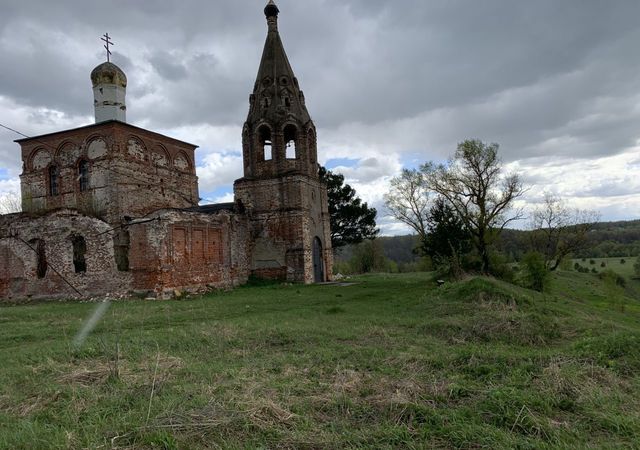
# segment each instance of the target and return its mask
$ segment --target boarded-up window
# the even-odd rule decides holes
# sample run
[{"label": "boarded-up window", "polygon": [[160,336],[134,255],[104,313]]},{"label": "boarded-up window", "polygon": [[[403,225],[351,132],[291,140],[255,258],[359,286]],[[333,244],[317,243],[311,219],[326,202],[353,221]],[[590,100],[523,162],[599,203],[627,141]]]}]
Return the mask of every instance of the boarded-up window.
[{"label": "boarded-up window", "polygon": [[208,259],[212,262],[221,263],[222,261],[221,233],[219,229],[214,229],[210,228],[208,234],[209,238],[209,242]]},{"label": "boarded-up window", "polygon": [[186,228],[173,228],[173,258],[175,262],[185,261],[187,254],[187,243]]},{"label": "boarded-up window", "polygon": [[193,232],[192,249],[192,253],[194,261],[203,262],[205,258],[205,249],[204,230],[200,229],[194,229]]}]

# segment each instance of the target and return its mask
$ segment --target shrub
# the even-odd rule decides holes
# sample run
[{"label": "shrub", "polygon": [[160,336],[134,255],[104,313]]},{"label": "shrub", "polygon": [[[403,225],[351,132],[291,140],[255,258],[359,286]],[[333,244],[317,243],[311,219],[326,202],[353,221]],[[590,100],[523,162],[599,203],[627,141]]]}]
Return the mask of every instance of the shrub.
[{"label": "shrub", "polygon": [[606,264],[603,260],[600,265],[600,267],[606,267]]},{"label": "shrub", "polygon": [[491,253],[490,258],[491,274],[497,278],[509,282],[513,282],[514,276],[514,272],[511,266],[507,262],[506,258],[503,254],[499,253]]},{"label": "shrub", "polygon": [[598,274],[598,278],[606,282],[622,287],[626,287],[626,279],[622,276],[610,269],[608,269]]},{"label": "shrub", "polygon": [[597,274],[598,272],[595,267],[591,269],[591,271],[592,273]]},{"label": "shrub", "polygon": [[626,262],[626,260],[624,259],[620,259],[620,264],[625,264]]},{"label": "shrub", "polygon": [[580,265],[577,261],[574,265],[574,269],[577,271],[580,271],[581,266]]},{"label": "shrub", "polygon": [[633,267],[634,269],[634,273],[636,278],[640,278],[640,256],[638,257],[637,257]]},{"label": "shrub", "polygon": [[593,265],[595,264],[595,260],[591,259],[589,260],[589,264]]},{"label": "shrub", "polygon": [[525,277],[527,287],[542,292],[548,283],[550,274],[545,265],[544,258],[539,252],[529,252],[523,256],[522,263],[525,269],[526,276]]}]

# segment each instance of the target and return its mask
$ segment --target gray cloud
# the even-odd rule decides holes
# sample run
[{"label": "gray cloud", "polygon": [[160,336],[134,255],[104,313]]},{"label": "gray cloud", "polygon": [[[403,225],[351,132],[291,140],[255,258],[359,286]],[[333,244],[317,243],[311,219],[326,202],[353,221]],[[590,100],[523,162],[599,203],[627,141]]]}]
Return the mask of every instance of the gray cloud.
[{"label": "gray cloud", "polygon": [[[364,191],[377,200],[384,179],[404,160],[445,159],[462,139],[473,137],[500,143],[503,160],[559,164],[562,158],[590,159],[623,153],[640,141],[640,60],[634,57],[640,37],[640,2],[624,0],[609,3],[593,0],[541,0],[536,2],[437,0],[404,0],[398,3],[380,0],[277,0],[281,11],[279,27],[291,62],[306,96],[308,108],[318,127],[321,158],[350,157],[361,160],[356,168],[345,168],[349,179],[369,184]],[[262,1],[213,2],[190,0],[179,2],[81,1],[33,2],[5,0],[0,25],[0,118],[30,135],[89,123],[93,112],[89,72],[104,59],[100,35],[108,31],[115,41],[113,60],[125,70],[129,81],[127,97],[128,119],[133,123],[172,134],[188,129],[238,129],[236,139],[195,142],[209,155],[219,144],[226,151],[239,151],[238,141],[266,33]],[[11,141],[16,136],[0,131],[0,163],[15,176],[19,170],[19,150]],[[215,171],[210,159],[204,166],[212,178]],[[612,190],[604,185],[598,195]],[[544,179],[538,172],[528,176]],[[194,137],[209,136],[203,131]]]},{"label": "gray cloud", "polygon": [[157,51],[149,56],[148,60],[161,77],[169,81],[179,81],[184,79],[188,76],[187,68],[179,61],[178,61],[176,56],[164,51]]}]

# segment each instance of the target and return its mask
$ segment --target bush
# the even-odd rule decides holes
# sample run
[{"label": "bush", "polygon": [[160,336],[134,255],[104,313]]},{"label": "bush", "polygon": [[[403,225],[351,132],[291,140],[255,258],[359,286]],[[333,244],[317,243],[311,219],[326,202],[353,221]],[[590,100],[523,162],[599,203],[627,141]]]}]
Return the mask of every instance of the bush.
[{"label": "bush", "polygon": [[606,264],[603,260],[600,265],[600,267],[606,267]]},{"label": "bush", "polygon": [[606,282],[622,287],[626,287],[626,279],[622,276],[610,269],[608,269],[598,274],[598,278]]},{"label": "bush", "polygon": [[339,273],[343,275],[349,275],[353,273],[353,271],[348,261],[334,261],[333,271],[334,275]]},{"label": "bush", "polygon": [[634,273],[636,278],[640,278],[640,256],[638,257],[637,257],[633,267],[634,269]]},{"label": "bush", "polygon": [[580,271],[581,266],[580,265],[577,261],[574,265],[574,269],[577,271]]},{"label": "bush", "polygon": [[550,274],[545,265],[544,258],[539,252],[529,252],[523,256],[522,264],[525,269],[525,279],[527,287],[542,292],[548,284]]},{"label": "bush", "polygon": [[513,282],[514,276],[514,271],[511,266],[511,265],[507,263],[507,258],[503,254],[499,253],[491,253],[490,256],[490,260],[491,274],[497,278],[509,282]]},{"label": "bush", "polygon": [[591,273],[597,274],[598,272],[595,267],[591,269]]},{"label": "bush", "polygon": [[595,260],[591,259],[589,260],[589,264],[593,265],[595,264]]},{"label": "bush", "polygon": [[620,259],[620,264],[625,264],[626,262],[626,260],[624,259]]}]

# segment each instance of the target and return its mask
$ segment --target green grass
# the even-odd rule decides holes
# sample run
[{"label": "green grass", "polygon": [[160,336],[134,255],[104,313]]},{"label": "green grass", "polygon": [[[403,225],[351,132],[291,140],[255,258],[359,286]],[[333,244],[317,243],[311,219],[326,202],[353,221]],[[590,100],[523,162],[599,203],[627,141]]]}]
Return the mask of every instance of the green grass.
[{"label": "green grass", "polygon": [[[634,274],[633,267],[637,257],[610,257],[606,258],[584,258],[584,260],[581,258],[571,260],[571,266],[572,270],[576,262],[582,266],[588,268],[590,271],[593,267],[599,272],[609,269],[627,278],[631,278]],[[602,263],[604,263],[606,267],[601,267]],[[591,264],[590,261],[594,261],[594,264]],[[620,262],[624,260],[624,263]]]},{"label": "green grass", "polygon": [[568,271],[555,274],[550,291],[543,295],[490,279],[474,278],[437,288],[427,274],[359,276],[353,286],[258,285],[186,300],[168,301],[133,300],[113,303],[81,347],[74,346],[73,338],[98,305],[89,303],[50,303],[0,308],[0,448],[275,448],[310,449],[343,448],[640,448],[640,300],[633,288],[610,285],[593,275]]}]

